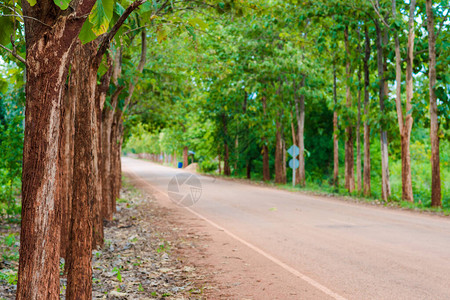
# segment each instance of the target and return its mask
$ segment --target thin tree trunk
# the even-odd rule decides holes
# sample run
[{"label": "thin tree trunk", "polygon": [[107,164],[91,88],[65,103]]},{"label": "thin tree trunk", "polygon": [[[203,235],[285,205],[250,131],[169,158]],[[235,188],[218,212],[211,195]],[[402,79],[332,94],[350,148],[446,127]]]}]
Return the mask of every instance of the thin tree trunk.
[{"label": "thin tree trunk", "polygon": [[361,120],[361,70],[359,67],[358,74],[358,93],[357,114],[356,136],[357,152],[357,167],[356,165],[357,172],[357,185],[358,193],[360,194],[362,190],[362,177],[361,155],[361,140],[360,142],[361,132],[360,128]]},{"label": "thin tree trunk", "polygon": [[224,148],[224,174],[225,176],[229,176],[231,175],[231,171],[229,161],[229,148],[228,143],[225,143]]},{"label": "thin tree trunk", "polygon": [[112,204],[111,206],[113,196],[112,189],[112,185],[113,177],[111,173],[112,167],[112,127],[116,110],[119,110],[118,106],[118,99],[120,94],[124,88],[124,86],[119,86],[115,91],[111,97],[111,108],[105,105],[102,115],[102,177],[103,175],[102,184],[102,193],[103,197],[102,202],[102,214],[104,219],[111,221],[113,217]]},{"label": "thin tree trunk", "polygon": [[[97,191],[98,200],[95,202],[96,208],[95,210],[96,214],[94,221],[94,232],[93,249],[103,247],[104,242],[103,223],[104,218],[103,209],[104,196],[103,193],[103,179],[104,181],[102,150],[103,149],[102,142],[103,139],[102,134],[102,109],[104,106],[106,99],[106,94],[109,88],[113,67],[111,58],[108,54],[107,59],[107,72],[101,77],[100,84],[96,86],[95,95],[95,114],[97,125],[97,130],[95,134],[97,142],[97,153],[96,157],[97,159],[95,172],[97,179],[95,183],[95,187]],[[96,74],[97,70],[95,70]]]},{"label": "thin tree trunk", "polygon": [[[346,134],[345,147],[345,186],[349,193],[353,192],[355,187],[354,172],[354,156],[353,123],[350,117],[348,117],[348,124],[345,130]],[[346,65],[346,74],[347,78],[346,89],[346,102],[347,110],[351,111],[352,103],[350,82],[352,70],[350,64],[350,53],[348,37],[348,25],[344,30],[345,45],[347,58]]]},{"label": "thin tree trunk", "polygon": [[369,122],[370,100],[369,95],[370,77],[369,68],[368,61],[369,63],[371,49],[370,46],[370,39],[367,26],[365,26],[365,45],[364,68],[364,114],[365,118],[364,125],[364,176],[363,174],[364,182],[364,196],[371,196],[371,178],[370,174],[371,170],[370,151],[370,129]]},{"label": "thin tree trunk", "polygon": [[105,106],[106,94],[109,88],[110,82],[113,81],[117,86],[117,79],[121,70],[122,47],[117,50],[114,58],[114,62],[109,62],[110,66],[107,73],[102,78],[102,85],[96,89],[98,94],[100,94],[95,97],[99,99],[98,107],[100,115],[97,117],[100,124],[99,128],[101,149],[99,154],[100,160],[101,186],[102,193],[101,206],[101,213],[102,219],[112,220],[112,212],[110,208],[111,196],[111,144],[111,128],[114,114],[118,101],[118,96],[124,87],[119,85],[111,97],[109,106]]},{"label": "thin tree trunk", "polygon": [[183,168],[186,168],[188,165],[189,164],[188,159],[188,148],[186,145],[183,149]]},{"label": "thin tree trunk", "polygon": [[281,126],[279,119],[279,115],[276,121],[276,139],[275,160],[275,183],[278,183],[285,184],[286,182],[285,167],[284,168],[285,163],[284,156],[284,146],[282,132],[282,124]]},{"label": "thin tree trunk", "polygon": [[51,0],[41,0],[31,7],[27,1],[22,2],[23,15],[29,17],[24,19],[26,46],[26,106],[22,177],[22,218],[20,240],[20,257],[16,299],[32,300],[39,299],[59,299],[59,270],[61,219],[61,203],[58,189],[59,185],[60,163],[58,158],[60,142],[61,112],[63,100],[63,89],[67,74],[67,67],[69,63],[73,44],[81,29],[84,19],[72,17],[88,14],[96,1],[90,0],[72,4],[73,14],[63,14]]},{"label": "thin tree trunk", "polygon": [[336,67],[334,64],[333,69],[333,96],[334,100],[333,117],[333,158],[334,162],[333,167],[334,165],[333,178],[333,182],[335,189],[338,189],[339,185],[339,148],[338,129],[339,131],[338,124],[337,99],[337,84]]},{"label": "thin tree trunk", "polygon": [[[292,112],[291,114],[291,129],[293,144],[294,145],[298,146],[297,136],[296,133],[294,123],[294,118]],[[295,171],[295,185],[299,184],[299,168],[296,168]],[[297,159],[296,156],[295,159]],[[294,159],[293,157],[292,159]]]},{"label": "thin tree trunk", "polygon": [[[411,102],[413,95],[413,85],[412,70],[413,58],[414,36],[414,20],[415,0],[410,0],[410,11],[408,31],[407,59],[406,78],[406,113],[404,116],[401,100],[401,59],[399,39],[396,31],[395,34],[395,43],[396,65],[396,106],[398,122],[401,138],[401,151],[402,173],[402,199],[413,203],[412,181],[411,174],[410,149],[409,151],[412,124],[413,122],[411,114]],[[392,0],[392,10],[395,18],[396,13],[396,1]]]},{"label": "thin tree trunk", "polygon": [[[297,118],[298,136],[299,157],[298,158],[299,162],[298,175],[298,182],[303,188],[305,185],[305,160],[304,155],[305,151],[304,142],[304,135],[305,113],[305,97],[304,93],[301,93],[299,98],[297,94],[295,97],[295,106]],[[300,87],[304,87],[305,85],[306,76],[304,74],[300,83]]]},{"label": "thin tree trunk", "polygon": [[412,184],[411,169],[410,144],[410,140],[413,122],[412,113],[413,84],[413,71],[414,49],[414,40],[415,36],[414,29],[414,23],[416,0],[410,0],[410,14],[409,19],[407,56],[406,79],[406,114],[404,119],[404,123],[402,139],[402,198],[407,201],[414,202],[413,195]]},{"label": "thin tree trunk", "polygon": [[[124,104],[122,109],[115,109],[111,130],[111,172],[112,178],[110,183],[111,185],[111,192],[112,196],[110,200],[110,207],[113,213],[116,212],[116,199],[120,197],[120,190],[122,185],[121,158],[121,151],[123,140],[123,115],[131,101],[132,96],[136,85],[140,77],[144,67],[145,66],[147,49],[146,34],[145,28],[143,28],[141,32],[141,55],[136,74],[128,87],[128,95],[125,99]],[[132,5],[136,3],[135,0]]]},{"label": "thin tree trunk", "polygon": [[[267,137],[264,136],[262,139],[263,147],[262,145],[263,157],[263,180],[266,181],[270,181],[270,176],[269,155],[269,150],[267,144]],[[266,120],[266,111],[267,107],[266,96],[264,95],[262,96],[263,112],[263,117],[264,123]]]},{"label": "thin tree trunk", "polygon": [[266,142],[264,139],[263,143],[264,141],[263,147],[262,145],[263,157],[263,180],[266,181],[270,181],[270,176],[269,157],[269,153],[268,146],[264,143]]},{"label": "thin tree trunk", "polygon": [[234,166],[234,174],[237,175],[239,174],[239,169],[238,171],[239,163],[239,144],[238,127],[237,130],[235,141],[235,152],[236,156]]},{"label": "thin tree trunk", "polygon": [[434,24],[434,16],[432,8],[432,0],[426,0],[427,23],[428,33],[429,57],[429,87],[430,109],[430,129],[431,151],[431,170],[432,176],[431,199],[431,205],[435,207],[439,207],[442,205],[441,200],[441,186],[440,171],[439,138],[439,129],[437,105],[437,99],[435,91],[436,79],[436,50],[435,48],[436,40]]},{"label": "thin tree trunk", "polygon": [[174,151],[173,154],[173,165],[174,167],[178,167],[177,156],[176,155],[176,151]]},{"label": "thin tree trunk", "polygon": [[224,140],[224,174],[225,176],[229,176],[231,175],[231,171],[229,163],[229,154],[228,137],[227,118],[225,114],[222,115],[223,128],[224,136],[223,134]]},{"label": "thin tree trunk", "polygon": [[[380,112],[383,117],[385,110],[384,99],[387,95],[385,78],[384,76],[386,63],[383,61],[385,57],[383,47],[383,38],[379,22],[376,19],[375,23],[377,39],[376,37],[377,58],[377,62],[379,83],[379,94]],[[389,167],[388,156],[388,146],[387,133],[385,129],[384,121],[382,121],[380,125],[380,142],[382,169],[382,199],[386,201],[390,195]]]}]

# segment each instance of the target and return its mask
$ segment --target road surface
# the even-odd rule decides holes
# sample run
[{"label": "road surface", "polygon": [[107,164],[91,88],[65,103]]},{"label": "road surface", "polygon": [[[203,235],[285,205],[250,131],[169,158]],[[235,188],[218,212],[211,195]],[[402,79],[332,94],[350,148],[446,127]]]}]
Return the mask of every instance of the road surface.
[{"label": "road surface", "polygon": [[[203,176],[199,176],[201,196],[197,203],[187,208],[177,207],[189,214],[194,219],[201,219],[214,235],[218,235],[217,245],[220,233],[233,241],[237,259],[246,259],[247,273],[241,276],[235,290],[244,289],[247,277],[263,283],[265,291],[248,290],[246,295],[262,299],[286,298],[299,299],[450,299],[450,219],[446,218],[352,203],[339,200],[307,195]],[[172,178],[183,171],[132,158],[122,158],[123,170],[167,196],[168,185]],[[233,242],[223,242],[222,257],[228,257],[226,245]],[[190,191],[181,189],[180,193]]]}]

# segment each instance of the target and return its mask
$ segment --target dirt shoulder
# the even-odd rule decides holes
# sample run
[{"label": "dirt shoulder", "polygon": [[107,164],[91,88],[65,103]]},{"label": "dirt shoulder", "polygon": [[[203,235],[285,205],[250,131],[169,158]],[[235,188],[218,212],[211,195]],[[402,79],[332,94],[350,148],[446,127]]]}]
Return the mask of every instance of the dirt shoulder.
[{"label": "dirt shoulder", "polygon": [[[93,252],[93,299],[211,299],[209,295],[215,288],[213,276],[193,262],[202,257],[203,250],[202,245],[206,238],[198,234],[190,228],[177,221],[170,209],[160,206],[152,193],[145,193],[138,190],[126,183],[121,192],[121,197],[117,202],[117,211],[112,222],[107,223],[105,227],[105,244],[103,249]],[[15,299],[18,261],[19,237],[20,227],[16,224],[2,223],[0,227],[0,248],[2,255],[0,259],[0,299]],[[61,275],[61,299],[65,298],[66,277]]]}]

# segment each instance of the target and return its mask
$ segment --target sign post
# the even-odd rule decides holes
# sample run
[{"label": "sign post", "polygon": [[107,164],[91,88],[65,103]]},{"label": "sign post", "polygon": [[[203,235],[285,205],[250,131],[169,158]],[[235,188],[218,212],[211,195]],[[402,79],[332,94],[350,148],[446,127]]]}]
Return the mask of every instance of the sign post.
[{"label": "sign post", "polygon": [[299,162],[296,158],[299,154],[299,148],[295,145],[293,145],[286,151],[294,158],[289,161],[289,165],[293,170],[293,187],[295,187],[295,176],[296,170],[299,166]]}]

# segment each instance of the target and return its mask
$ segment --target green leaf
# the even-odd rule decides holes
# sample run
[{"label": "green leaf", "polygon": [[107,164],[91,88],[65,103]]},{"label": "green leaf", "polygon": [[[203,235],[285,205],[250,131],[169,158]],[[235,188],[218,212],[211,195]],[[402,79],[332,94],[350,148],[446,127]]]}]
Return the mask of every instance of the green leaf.
[{"label": "green leaf", "polygon": [[[70,0],[54,0],[54,3],[62,10],[64,10],[68,8],[69,4],[72,1]],[[36,3],[36,0],[30,0],[33,1]],[[31,6],[31,3],[30,4]]]},{"label": "green leaf", "polygon": [[9,44],[10,42],[10,35],[13,33],[14,29],[13,22],[11,17],[0,17],[0,29],[1,27],[0,34],[0,44],[5,45]]},{"label": "green leaf", "polygon": [[30,5],[30,6],[34,6],[37,2],[37,0],[27,0]]},{"label": "green leaf", "polygon": [[114,0],[97,0],[95,4],[89,17],[89,20],[92,24],[92,30],[96,35],[100,35],[106,32],[113,15],[114,4]]},{"label": "green leaf", "polygon": [[97,36],[93,31],[92,29],[93,25],[87,20],[86,20],[80,32],[79,37],[82,43],[85,44],[96,39],[97,37]]}]

